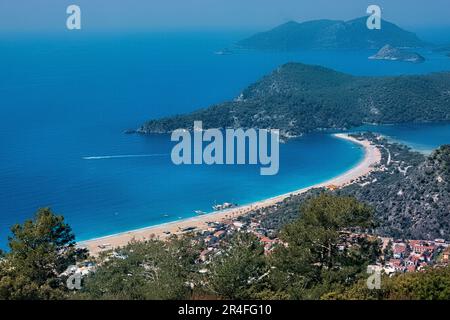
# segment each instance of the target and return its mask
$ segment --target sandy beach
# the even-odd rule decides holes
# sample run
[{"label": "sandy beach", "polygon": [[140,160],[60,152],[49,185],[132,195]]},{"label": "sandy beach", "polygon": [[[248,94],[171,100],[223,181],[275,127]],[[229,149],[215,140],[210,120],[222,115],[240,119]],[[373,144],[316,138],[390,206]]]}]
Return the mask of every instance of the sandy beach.
[{"label": "sandy beach", "polygon": [[81,242],[78,245],[89,249],[90,253],[95,255],[102,251],[126,245],[131,239],[140,240],[144,240],[154,238],[164,239],[171,234],[176,234],[181,233],[184,228],[194,228],[197,230],[203,230],[207,228],[207,222],[220,221],[234,218],[239,216],[244,215],[253,210],[272,206],[290,196],[303,193],[313,188],[332,186],[339,188],[349,184],[354,180],[358,178],[366,175],[372,171],[375,165],[381,161],[381,152],[367,140],[360,141],[345,134],[335,134],[336,137],[348,140],[363,146],[365,150],[365,156],[357,165],[346,172],[336,177],[325,182],[284,194],[257,202],[230,209],[163,224],[148,227]]}]

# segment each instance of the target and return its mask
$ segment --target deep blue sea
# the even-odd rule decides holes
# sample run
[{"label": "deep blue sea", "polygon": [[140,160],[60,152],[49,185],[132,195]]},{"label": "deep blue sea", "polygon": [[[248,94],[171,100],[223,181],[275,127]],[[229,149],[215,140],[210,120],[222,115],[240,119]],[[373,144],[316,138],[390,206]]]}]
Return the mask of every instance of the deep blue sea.
[{"label": "deep blue sea", "polygon": [[[234,98],[247,86],[283,63],[294,61],[322,65],[357,75],[382,75],[426,73],[450,69],[450,59],[438,54],[422,52],[428,60],[423,64],[373,61],[367,59],[373,52],[367,51],[274,53],[242,52],[229,55],[213,54],[248,34],[224,32],[198,33],[96,34],[69,32],[63,35],[44,34],[0,36],[0,151],[0,247],[5,247],[9,226],[31,217],[39,207],[49,206],[68,220],[79,240],[91,238],[193,216],[195,210],[211,211],[211,205],[228,201],[243,204],[284,193],[329,179],[347,170],[361,160],[363,152],[359,147],[326,134],[312,134],[281,145],[279,174],[275,176],[259,176],[259,166],[174,166],[168,154],[173,145],[167,135],[140,136],[122,134],[125,129],[137,127],[147,119],[186,112]],[[430,150],[441,144],[450,142],[450,125],[412,126],[382,126],[384,134],[423,150]],[[129,157],[108,157],[87,161],[82,157],[125,156]]]}]

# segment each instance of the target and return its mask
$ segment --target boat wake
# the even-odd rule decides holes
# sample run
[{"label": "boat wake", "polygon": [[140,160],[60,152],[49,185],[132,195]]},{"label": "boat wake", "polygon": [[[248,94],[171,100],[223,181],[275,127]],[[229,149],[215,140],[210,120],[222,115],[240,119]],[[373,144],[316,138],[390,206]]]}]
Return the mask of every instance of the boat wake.
[{"label": "boat wake", "polygon": [[149,157],[160,157],[170,155],[168,154],[143,154],[139,155],[112,155],[94,156],[90,156],[82,157],[83,160],[98,160],[109,159],[126,158],[130,158]]}]

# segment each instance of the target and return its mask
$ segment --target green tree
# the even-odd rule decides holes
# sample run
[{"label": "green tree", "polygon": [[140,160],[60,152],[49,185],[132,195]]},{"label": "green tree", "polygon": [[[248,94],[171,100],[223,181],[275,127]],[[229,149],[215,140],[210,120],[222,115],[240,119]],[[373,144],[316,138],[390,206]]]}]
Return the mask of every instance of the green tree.
[{"label": "green tree", "polygon": [[258,238],[248,233],[237,233],[231,240],[223,250],[222,253],[214,258],[209,268],[210,272],[206,281],[209,288],[214,294],[227,299],[248,299],[255,298],[255,295],[259,290],[265,276],[268,270],[264,255],[264,249]]},{"label": "green tree", "polygon": [[385,261],[389,261],[392,257],[393,259],[393,244],[391,240],[389,240],[384,251],[384,257]]},{"label": "green tree", "polygon": [[132,242],[123,248],[105,253],[99,260],[99,266],[95,273],[91,274],[84,280],[82,289],[77,297],[84,299],[125,299],[129,300],[138,299],[188,299],[190,292],[188,281],[188,276],[192,270],[195,249],[189,242],[189,239],[172,239],[171,241],[165,242],[154,240],[142,242]]},{"label": "green tree", "polygon": [[21,224],[14,225],[11,229],[12,235],[9,239],[9,251],[3,257],[0,264],[0,299],[50,299],[63,298],[67,293],[64,278],[59,275],[69,266],[76,264],[77,259],[85,258],[86,252],[75,247],[75,237],[70,226],[65,223],[63,217],[53,214],[49,208],[38,209],[34,220],[28,220]]},{"label": "green tree", "polygon": [[315,198],[308,200],[301,206],[299,219],[295,222],[286,226],[281,230],[280,237],[287,245],[278,247],[271,259],[273,270],[270,278],[273,292],[286,291],[289,297],[296,299],[315,299],[330,291],[339,290],[343,286],[356,280],[365,269],[368,263],[375,260],[378,256],[378,242],[365,237],[353,237],[351,243],[347,243],[351,231],[361,231],[372,226],[372,210],[365,205],[350,197],[341,197],[329,195],[324,193]]}]

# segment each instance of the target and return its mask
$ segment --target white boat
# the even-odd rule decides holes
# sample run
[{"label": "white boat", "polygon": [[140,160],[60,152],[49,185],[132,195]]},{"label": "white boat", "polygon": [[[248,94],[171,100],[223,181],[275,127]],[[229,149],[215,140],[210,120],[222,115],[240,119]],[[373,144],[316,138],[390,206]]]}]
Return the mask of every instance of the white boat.
[{"label": "white boat", "polygon": [[228,55],[232,54],[232,51],[229,49],[225,48],[225,49],[213,52],[215,53],[213,54],[220,55]]},{"label": "white boat", "polygon": [[235,207],[237,207],[237,204],[229,203],[230,202],[226,202],[222,204],[214,205],[212,206],[213,210],[218,211],[219,211]]}]

